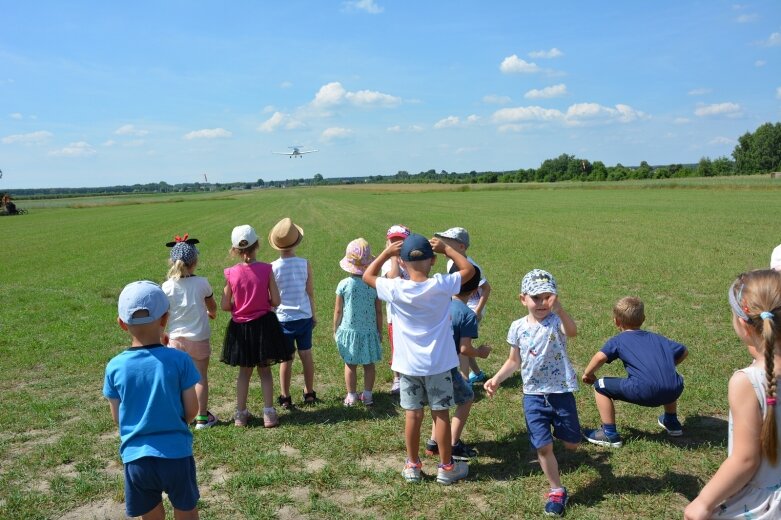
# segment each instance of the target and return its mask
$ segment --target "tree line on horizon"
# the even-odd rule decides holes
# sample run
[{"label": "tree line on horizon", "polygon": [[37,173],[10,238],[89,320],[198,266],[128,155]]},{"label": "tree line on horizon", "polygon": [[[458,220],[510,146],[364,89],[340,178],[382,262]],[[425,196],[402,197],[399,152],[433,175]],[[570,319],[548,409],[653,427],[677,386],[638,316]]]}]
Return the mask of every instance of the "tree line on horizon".
[{"label": "tree line on horizon", "polygon": [[638,166],[625,166],[619,163],[614,166],[607,166],[601,161],[592,161],[564,153],[555,158],[544,160],[539,168],[534,168],[495,172],[491,171],[483,172],[472,171],[463,173],[430,170],[412,174],[406,171],[399,171],[393,175],[378,175],[358,177],[325,178],[319,173],[309,179],[302,178],[266,182],[262,179],[252,182],[214,183],[184,183],[171,185],[165,182],[102,187],[25,189],[13,190],[13,196],[19,198],[52,198],[102,194],[157,193],[215,191],[298,186],[336,185],[366,183],[442,183],[457,184],[480,183],[511,183],[580,181],[584,182],[607,181],[620,181],[634,179],[660,179],[763,174],[781,171],[781,123],[772,124],[768,122],[740,137],[731,158],[721,156],[715,159],[703,156],[697,164],[675,164],[652,166],[644,160]]}]

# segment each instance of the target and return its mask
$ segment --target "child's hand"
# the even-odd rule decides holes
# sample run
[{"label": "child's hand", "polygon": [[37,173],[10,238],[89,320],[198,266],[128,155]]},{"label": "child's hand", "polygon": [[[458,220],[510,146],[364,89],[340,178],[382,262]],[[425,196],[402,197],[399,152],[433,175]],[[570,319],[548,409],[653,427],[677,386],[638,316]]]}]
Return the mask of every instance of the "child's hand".
[{"label": "child's hand", "polygon": [[484,383],[483,387],[490,397],[494,396],[499,386],[500,385],[496,382],[495,378],[490,379]]},{"label": "child's hand", "polygon": [[712,517],[713,512],[706,509],[699,501],[695,499],[685,508],[684,515],[684,520],[705,520]]},{"label": "child's hand", "polygon": [[400,251],[404,241],[397,241],[388,244],[383,253],[390,257],[397,257],[400,255]]},{"label": "child's hand", "polygon": [[596,380],[596,378],[594,374],[590,374],[584,373],[581,378],[583,383],[590,385],[593,385]]},{"label": "child's hand", "polygon": [[476,350],[478,354],[478,357],[483,358],[483,359],[487,358],[493,348],[488,345],[484,344],[474,350]]},{"label": "child's hand", "polygon": [[429,240],[430,243],[434,252],[437,253],[444,254],[447,244],[438,238],[434,237]]},{"label": "child's hand", "polygon": [[207,314],[210,319],[216,319],[216,312],[213,312],[207,311]]},{"label": "child's hand", "polygon": [[549,306],[552,311],[552,312],[557,313],[559,312],[561,308],[561,304],[559,300],[559,298],[557,294],[553,294],[549,297],[548,304]]}]

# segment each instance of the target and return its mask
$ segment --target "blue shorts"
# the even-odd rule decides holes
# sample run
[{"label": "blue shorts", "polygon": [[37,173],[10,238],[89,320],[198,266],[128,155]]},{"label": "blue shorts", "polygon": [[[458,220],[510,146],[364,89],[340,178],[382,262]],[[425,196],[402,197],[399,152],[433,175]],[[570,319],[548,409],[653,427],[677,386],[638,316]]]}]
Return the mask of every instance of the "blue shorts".
[{"label": "blue shorts", "polygon": [[683,386],[667,390],[663,390],[655,391],[649,387],[636,385],[627,378],[605,377],[597,380],[593,386],[596,392],[609,398],[615,400],[623,401],[642,406],[651,407],[661,406],[675,402],[680,396],[683,390]]},{"label": "blue shorts", "polygon": [[453,395],[454,403],[458,406],[474,400],[474,392],[472,386],[466,382],[457,367],[450,370],[453,387]]},{"label": "blue shorts", "polygon": [[[577,413],[575,398],[572,392],[541,395],[523,394],[523,405],[527,428],[532,446],[537,450],[552,443],[554,437],[566,442],[575,444],[581,441],[582,435]],[[553,434],[550,433],[553,426]]]},{"label": "blue shorts", "polygon": [[200,497],[196,479],[196,469],[193,456],[174,459],[168,459],[150,456],[134,460],[124,465],[126,510],[127,516],[134,517],[144,515],[156,507],[162,500],[162,492],[166,493],[175,509],[183,511],[189,511],[195,508]]},{"label": "blue shorts", "polygon": [[418,410],[429,404],[432,411],[447,410],[453,406],[454,396],[452,379],[450,370],[439,374],[428,376],[409,376],[404,374],[400,374],[400,406],[406,410]]},{"label": "blue shorts", "polygon": [[312,346],[312,334],[314,323],[313,318],[305,318],[303,319],[288,321],[281,321],[280,323],[287,347],[295,350],[296,348],[301,351],[311,350]]}]

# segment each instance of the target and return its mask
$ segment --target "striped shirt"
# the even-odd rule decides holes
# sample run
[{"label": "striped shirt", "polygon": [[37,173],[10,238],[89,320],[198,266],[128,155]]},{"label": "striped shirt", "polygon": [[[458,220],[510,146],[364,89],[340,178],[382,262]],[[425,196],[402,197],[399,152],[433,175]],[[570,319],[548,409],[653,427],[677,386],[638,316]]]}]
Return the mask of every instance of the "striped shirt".
[{"label": "striped shirt", "polygon": [[282,303],[277,307],[276,312],[279,321],[284,322],[308,318],[312,318],[311,304],[306,289],[306,285],[308,277],[308,262],[305,258],[293,257],[278,259],[271,263],[276,283],[278,287]]}]

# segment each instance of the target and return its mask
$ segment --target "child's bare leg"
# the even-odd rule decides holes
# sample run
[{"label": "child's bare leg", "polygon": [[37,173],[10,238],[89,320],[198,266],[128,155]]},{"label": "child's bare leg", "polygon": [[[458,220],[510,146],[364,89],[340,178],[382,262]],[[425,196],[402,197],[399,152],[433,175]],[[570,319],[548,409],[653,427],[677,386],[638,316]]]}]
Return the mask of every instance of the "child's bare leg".
[{"label": "child's bare leg", "polygon": [[462,433],[465,427],[473,403],[473,399],[469,401],[457,406],[454,414],[451,420],[451,440],[453,444],[457,443],[461,438]]},{"label": "child's bare leg", "polygon": [[363,365],[364,373],[364,390],[371,392],[373,391],[373,387],[375,383],[376,374],[376,370],[375,365],[372,363]]},{"label": "child's bare leg", "polygon": [[480,369],[477,362],[476,358],[472,357],[467,357],[470,369],[474,374],[479,374],[481,370]]},{"label": "child's bare leg", "polygon": [[161,501],[157,506],[145,514],[141,515],[141,520],[165,520],[165,512],[164,507]]},{"label": "child's bare leg", "polygon": [[615,424],[615,407],[612,399],[599,393],[595,389],[595,399],[602,424]]},{"label": "child's bare leg", "polygon": [[420,429],[421,427],[423,416],[423,409],[409,410],[405,410],[405,439],[407,454],[407,459],[412,462],[416,462],[419,458]]},{"label": "child's bare leg", "polygon": [[291,360],[280,364],[279,372],[280,386],[280,395],[283,397],[290,397],[290,389],[292,373],[292,367],[293,361]]},{"label": "child's bare leg", "polygon": [[677,400],[671,403],[667,404],[664,405],[664,409],[665,413],[670,414],[676,414],[677,416]]},{"label": "child's bare leg", "polygon": [[468,381],[470,368],[470,357],[459,354],[459,370],[461,374],[465,381]]},{"label": "child's bare leg", "polygon": [[347,393],[356,393],[357,379],[357,366],[353,364],[345,364],[344,374]]},{"label": "child's bare leg", "polygon": [[[308,349],[306,350],[299,350],[298,353],[302,363],[304,380],[304,393],[310,393],[314,390],[313,386],[314,376],[314,366],[312,350]],[[288,390],[289,386],[290,376],[288,376]]]},{"label": "child's bare leg", "polygon": [[189,511],[184,511],[178,510],[174,508],[174,516],[175,520],[199,520],[199,515],[197,507]]},{"label": "child's bare leg", "polygon": [[451,436],[449,414],[449,409],[443,410],[432,410],[432,416],[434,423],[435,435],[435,439],[438,445],[440,460],[441,464],[450,464],[452,459],[451,456]]},{"label": "child's bare leg", "polygon": [[195,389],[199,407],[198,415],[207,415],[209,388],[207,371],[208,373],[209,358],[201,360],[193,360],[201,377],[200,382],[195,384]]},{"label": "child's bare leg", "polygon": [[261,386],[265,408],[269,408],[273,407],[274,384],[270,366],[265,366],[267,367],[258,366],[257,370],[261,380]]},{"label": "child's bare leg", "polygon": [[254,367],[239,367],[239,373],[236,384],[237,394],[237,410],[242,411],[247,410],[247,401],[250,381]]},{"label": "child's bare leg", "polygon": [[562,488],[558,463],[553,451],[553,442],[541,448],[537,448],[537,452],[538,460],[545,475],[549,482],[551,489]]}]

